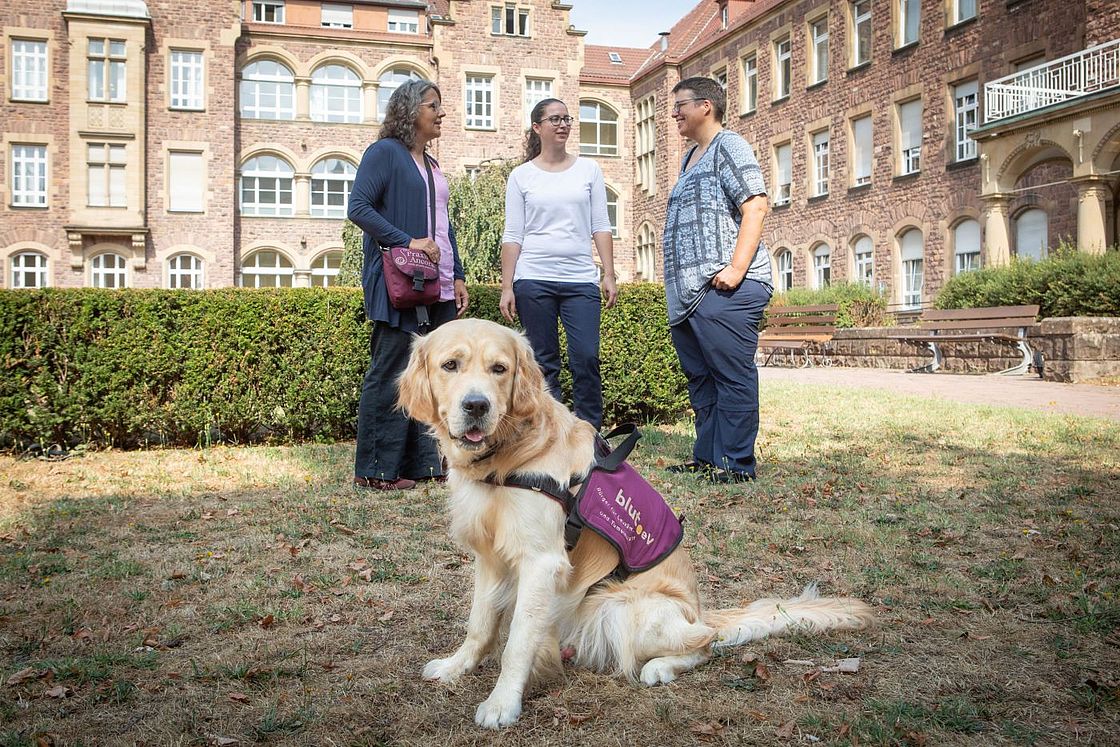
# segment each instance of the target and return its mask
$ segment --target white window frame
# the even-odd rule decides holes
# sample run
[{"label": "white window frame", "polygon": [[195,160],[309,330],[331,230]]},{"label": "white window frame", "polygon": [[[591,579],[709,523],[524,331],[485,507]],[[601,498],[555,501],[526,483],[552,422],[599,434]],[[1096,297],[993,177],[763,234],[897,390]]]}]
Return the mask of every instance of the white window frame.
[{"label": "white window frame", "polygon": [[9,150],[10,194],[10,206],[22,208],[47,208],[48,204],[49,155],[47,145],[40,143],[12,143]]},{"label": "white window frame", "polygon": [[656,190],[656,116],[655,97],[651,94],[637,103],[636,110],[637,117],[636,130],[636,148],[639,186],[648,194],[654,194]]},{"label": "white window frame", "polygon": [[377,107],[377,121],[383,122],[389,100],[393,92],[401,85],[409,80],[420,79],[421,75],[411,68],[405,67],[394,67],[382,73],[378,80]]},{"label": "white window frame", "polygon": [[331,287],[337,285],[337,277],[339,273],[344,253],[342,250],[330,250],[322,254],[313,261],[311,267],[311,287]]},{"label": "white window frame", "polygon": [[[328,28],[350,29],[353,28],[353,4],[344,3],[321,2],[321,27]],[[392,9],[390,9],[390,19],[392,16]]]},{"label": "white window frame", "polygon": [[123,255],[109,251],[97,255],[90,261],[91,275],[91,286],[95,288],[116,289],[129,287],[129,281],[128,262]]},{"label": "white window frame", "polygon": [[[262,249],[253,252],[241,266],[241,287],[266,288],[292,287],[294,276],[294,267],[289,259],[276,249]],[[275,257],[276,265],[261,265],[259,260],[269,256]],[[273,278],[272,282],[268,282],[266,278]]]},{"label": "white window frame", "polygon": [[348,66],[336,63],[319,65],[312,73],[310,89],[310,114],[312,121],[336,123],[362,123],[362,81],[360,76]]},{"label": "white window frame", "polygon": [[[48,287],[49,283],[49,259],[44,253],[36,251],[22,251],[12,255],[9,260],[10,270],[10,288],[15,289],[28,289]],[[26,281],[30,279],[30,284]]]},{"label": "white window frame", "polygon": [[528,128],[531,124],[530,118],[533,109],[539,101],[553,97],[553,79],[545,78],[525,77],[524,100],[524,107],[525,111],[524,116],[525,126]]},{"label": "white window frame", "polygon": [[636,274],[640,282],[654,282],[656,278],[656,238],[652,227],[647,223],[643,223],[639,228],[636,252]]},{"label": "white window frame", "polygon": [[813,174],[813,196],[826,196],[829,192],[830,162],[830,131],[826,129],[812,134]]},{"label": "white window frame", "polygon": [[[349,160],[336,157],[320,159],[312,168],[310,184],[310,213],[312,217],[339,219],[345,218],[347,214],[348,202],[356,174],[356,167]],[[341,196],[342,206],[332,204],[331,198]],[[335,170],[338,166],[344,167],[342,172]]]},{"label": "white window frame", "polygon": [[39,102],[49,101],[48,44],[46,39],[23,38],[13,37],[10,44],[11,74],[11,97],[12,101]]},{"label": "white window frame", "polygon": [[531,36],[531,29],[530,8],[521,6],[515,3],[506,3],[502,5],[491,6],[491,35],[498,36],[509,36],[526,38]]},{"label": "white window frame", "polygon": [[[917,309],[921,307],[922,291],[924,283],[924,237],[919,229],[913,228],[906,231],[899,236],[901,284],[901,304],[908,309]],[[907,237],[916,236],[918,245],[908,247]]]},{"label": "white window frame", "polygon": [[907,175],[919,173],[921,169],[922,119],[924,112],[922,102],[920,98],[898,104],[896,110],[898,119],[900,160],[898,166],[900,175]]},{"label": "white window frame", "polygon": [[295,118],[295,77],[291,70],[283,63],[270,59],[260,59],[250,63],[243,68],[240,92],[240,116],[249,119],[291,120]]},{"label": "white window frame", "polygon": [[743,96],[744,106],[743,113],[750,113],[757,110],[758,102],[758,76],[757,53],[753,53],[742,58],[743,84]]},{"label": "white window frame", "polygon": [[773,42],[774,66],[774,102],[787,98],[791,92],[792,56],[791,52],[792,48],[791,39],[788,34]]},{"label": "white window frame", "polygon": [[[294,215],[294,170],[288,162],[277,156],[265,154],[249,159],[242,168],[239,183],[239,201],[241,214],[245,216],[286,217]],[[276,199],[271,202],[261,202],[261,195],[273,193]],[[246,202],[245,197],[247,188],[255,198]]]},{"label": "white window frame", "polygon": [[856,187],[871,184],[874,167],[874,147],[872,114],[868,114],[856,117],[851,120],[852,148],[852,186]]},{"label": "white window frame", "polygon": [[494,76],[489,74],[471,74],[466,75],[465,96],[465,128],[470,129],[482,129],[491,130],[495,129],[494,106]]},{"label": "white window frame", "polygon": [[419,33],[419,11],[396,8],[388,8],[388,22],[387,29],[390,33],[411,34],[415,35]]},{"label": "white window frame", "polygon": [[619,239],[619,218],[618,214],[620,197],[618,193],[609,186],[605,186],[606,198],[606,205],[611,232],[613,239]]},{"label": "white window frame", "polygon": [[786,292],[792,289],[794,276],[793,265],[793,253],[788,249],[782,249],[777,254],[777,274],[778,288],[779,292]]},{"label": "white window frame", "polygon": [[831,248],[825,243],[820,243],[814,247],[813,252],[814,280],[814,287],[817,289],[823,289],[831,286]]},{"label": "white window frame", "polygon": [[862,235],[855,240],[852,245],[853,259],[853,277],[855,281],[870,287],[874,282],[874,247],[870,236]]},{"label": "white window frame", "polygon": [[790,204],[792,196],[792,144],[787,140],[786,142],[775,145],[773,151],[774,155],[775,193],[774,206],[781,206]]},{"label": "white window frame", "polygon": [[[205,211],[205,155],[203,151],[179,150],[170,150],[168,154],[167,185],[168,212],[201,213]],[[193,191],[187,192],[186,187],[193,187]]]},{"label": "white window frame", "polygon": [[199,111],[204,110],[205,72],[203,50],[179,49],[172,48],[170,52],[169,70],[170,108],[176,110],[184,110]]},{"label": "white window frame", "polygon": [[977,17],[978,11],[978,4],[977,0],[950,0],[951,11],[950,16],[950,25],[956,25]]},{"label": "white window frame", "polygon": [[[958,222],[953,228],[954,270],[954,275],[979,270],[981,266],[981,228],[979,222],[970,218]],[[963,234],[967,228],[968,235]],[[966,237],[970,241],[965,241]]]},{"label": "white window frame", "polygon": [[87,144],[87,203],[88,207],[109,208],[127,208],[126,172],[127,156],[127,147],[124,143],[91,142]]},{"label": "white window frame", "polygon": [[258,23],[283,24],[285,15],[285,4],[284,0],[253,0],[251,4],[251,15],[252,21]]},{"label": "white window frame", "polygon": [[[873,53],[873,38],[871,0],[850,0],[849,8],[851,23],[851,68],[870,63]],[[862,54],[861,47],[866,40],[866,55]]]},{"label": "white window frame", "polygon": [[97,102],[124,103],[127,99],[126,71],[127,59],[127,44],[125,40],[102,37],[90,37],[87,43],[88,100]]},{"label": "white window frame", "polygon": [[[580,111],[579,123],[580,129],[580,140],[579,151],[581,155],[604,156],[618,156],[619,124],[619,114],[605,103],[590,99],[583,99],[579,101]],[[594,126],[595,141],[584,141],[585,127]],[[603,142],[603,136],[605,132],[613,129],[614,133],[613,144]],[[590,112],[594,106],[594,113]]]},{"label": "white window frame", "polygon": [[201,258],[188,252],[182,252],[169,257],[167,261],[167,275],[168,289],[182,289],[199,290],[204,287],[204,263]]},{"label": "white window frame", "polygon": [[827,14],[813,20],[809,23],[808,32],[811,54],[812,80],[810,85],[824,82],[828,80],[829,72],[829,35],[828,26],[829,18]]},{"label": "white window frame", "polygon": [[921,0],[894,0],[896,5],[897,31],[897,39],[896,48],[902,48],[918,42],[920,37],[920,11]]},{"label": "white window frame", "polygon": [[959,162],[973,159],[977,157],[977,142],[967,135],[979,125],[979,88],[977,79],[957,84],[953,87],[954,117],[955,160]]}]

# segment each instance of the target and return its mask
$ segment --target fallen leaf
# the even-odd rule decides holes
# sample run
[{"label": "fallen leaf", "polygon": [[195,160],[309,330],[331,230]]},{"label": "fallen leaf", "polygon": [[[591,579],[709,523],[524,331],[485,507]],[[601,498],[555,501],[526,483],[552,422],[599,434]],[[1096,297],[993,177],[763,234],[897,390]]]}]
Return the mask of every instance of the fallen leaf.
[{"label": "fallen leaf", "polygon": [[231,701],[243,704],[248,704],[250,700],[249,696],[244,693],[238,692],[233,692],[228,695],[228,699]]},{"label": "fallen leaf", "polygon": [[14,686],[25,681],[37,679],[44,674],[30,667],[18,671],[10,676],[6,683],[9,686]]},{"label": "fallen leaf", "polygon": [[769,681],[771,677],[769,670],[762,661],[756,663],[753,674],[758,679],[765,682]]},{"label": "fallen leaf", "polygon": [[237,516],[240,512],[239,509],[235,507],[227,510],[226,513],[227,517]]},{"label": "fallen leaf", "polygon": [[707,737],[715,737],[722,736],[727,726],[715,720],[706,722],[698,722],[691,725],[690,730],[692,733],[702,738]]},{"label": "fallen leaf", "polygon": [[834,666],[822,667],[820,671],[827,673],[844,673],[851,674],[858,673],[860,666],[860,658],[854,657],[838,660]]},{"label": "fallen leaf", "polygon": [[240,744],[240,742],[237,738],[226,737],[218,735],[208,735],[208,744],[214,747],[233,747]]},{"label": "fallen leaf", "polygon": [[741,661],[746,664],[750,664],[755,662],[759,660],[759,656],[755,652],[751,651],[747,651],[741,655]]},{"label": "fallen leaf", "polygon": [[776,729],[776,735],[779,739],[788,740],[793,738],[796,726],[796,722],[793,720],[788,720]]},{"label": "fallen leaf", "polygon": [[358,575],[359,577],[368,582],[372,582],[373,568],[367,568],[359,572]]},{"label": "fallen leaf", "polygon": [[172,580],[180,580],[186,578],[187,574],[183,571],[179,570],[180,571],[174,571],[170,574],[169,579]]},{"label": "fallen leaf", "polygon": [[56,698],[64,698],[72,696],[74,693],[70,687],[62,685],[58,685],[48,690],[44,693],[47,697]]},{"label": "fallen leaf", "polygon": [[266,614],[259,622],[260,626],[264,629],[269,629],[274,623],[274,614]]},{"label": "fallen leaf", "polygon": [[332,615],[327,620],[332,623],[340,623],[343,619],[341,615],[336,613]]},{"label": "fallen leaf", "polygon": [[394,614],[394,610],[390,610],[381,616],[377,619],[381,622],[387,622],[392,619]]}]

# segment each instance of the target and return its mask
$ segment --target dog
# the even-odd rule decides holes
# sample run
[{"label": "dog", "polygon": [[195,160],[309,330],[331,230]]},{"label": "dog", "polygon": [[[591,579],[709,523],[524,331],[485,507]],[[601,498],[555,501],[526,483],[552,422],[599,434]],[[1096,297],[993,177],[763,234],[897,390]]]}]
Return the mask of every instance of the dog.
[{"label": "dog", "polygon": [[743,609],[702,610],[693,566],[682,543],[655,567],[620,580],[607,580],[620,561],[616,549],[593,531],[584,530],[570,552],[565,547],[565,513],[561,504],[538,491],[501,485],[512,474],[541,476],[565,484],[585,477],[594,462],[596,431],[551,396],[525,336],[489,321],[471,319],[451,321],[414,341],[409,361],[399,380],[399,406],[432,430],[448,463],[450,534],[474,555],[474,593],[464,642],[450,657],[432,660],[423,669],[423,678],[450,684],[476,668],[495,647],[503,622],[509,627],[496,686],[474,714],[478,726],[495,729],[515,723],[521,714],[523,696],[531,679],[561,671],[563,650],[578,665],[653,685],[671,682],[684,672],[708,660],[714,647],[735,645],[791,630],[816,631],[864,628],[873,621],[872,609],[857,599],[821,598],[812,584],[794,600],[762,599]]}]

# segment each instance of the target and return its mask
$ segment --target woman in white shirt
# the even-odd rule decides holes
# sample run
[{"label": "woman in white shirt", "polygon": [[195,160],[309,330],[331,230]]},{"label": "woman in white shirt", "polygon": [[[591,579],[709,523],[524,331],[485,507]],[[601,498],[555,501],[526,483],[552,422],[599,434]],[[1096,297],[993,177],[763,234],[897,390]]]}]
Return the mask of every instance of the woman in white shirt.
[{"label": "woman in white shirt", "polygon": [[[520,319],[552,394],[561,400],[558,320],[564,324],[568,344],[569,366],[573,379],[573,412],[599,429],[602,424],[602,391],[599,361],[599,330],[602,296],[608,309],[618,299],[613,260],[613,241],[606,203],[605,183],[597,162],[567,153],[566,146],[574,121],[563,101],[545,98],[532,109],[525,161],[511,172],[507,185],[502,254],[502,290],[500,309],[507,320]],[[591,255],[592,242],[603,266],[600,294],[600,272]]]}]

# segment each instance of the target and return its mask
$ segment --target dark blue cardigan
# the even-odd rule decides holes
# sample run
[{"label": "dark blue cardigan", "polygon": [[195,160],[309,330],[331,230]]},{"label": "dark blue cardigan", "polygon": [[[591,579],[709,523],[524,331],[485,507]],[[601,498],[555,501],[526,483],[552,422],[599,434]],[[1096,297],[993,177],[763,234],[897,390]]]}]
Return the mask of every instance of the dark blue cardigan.
[{"label": "dark blue cardigan", "polygon": [[[382,321],[406,331],[418,331],[414,309],[399,311],[391,306],[384,283],[381,247],[405,246],[412,239],[428,236],[427,186],[406,146],[397,139],[384,138],[367,148],[357,171],[350,195],[348,211],[348,218],[364,231],[362,282],[366,315],[370,321]],[[454,260],[453,278],[461,280],[465,279],[453,228],[448,225]]]}]

